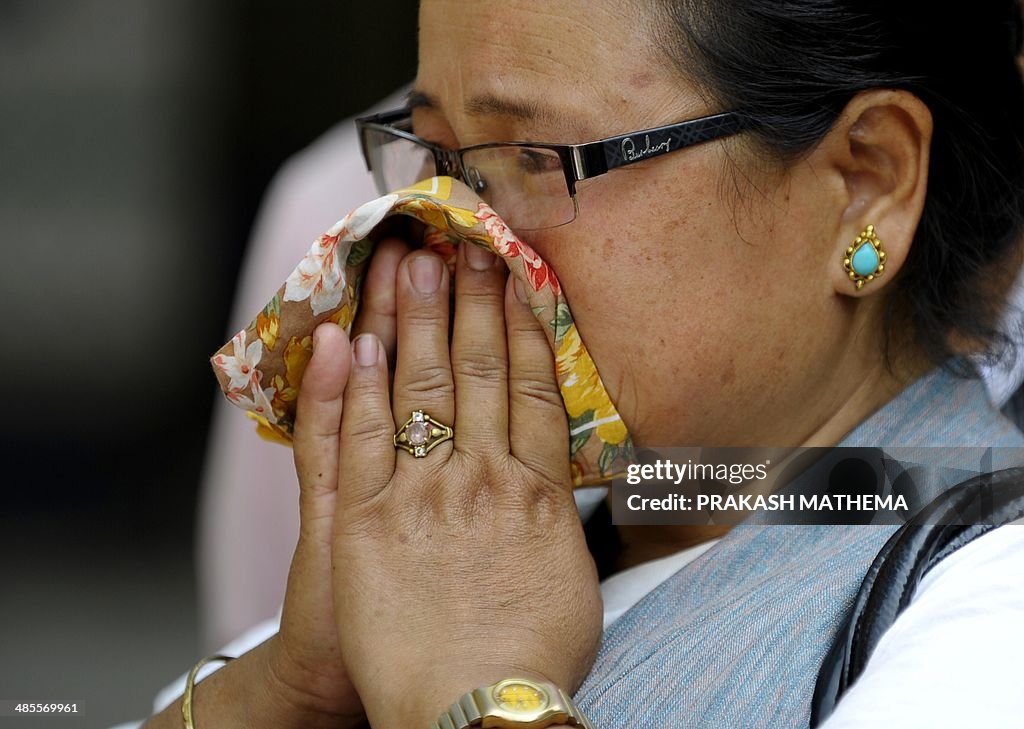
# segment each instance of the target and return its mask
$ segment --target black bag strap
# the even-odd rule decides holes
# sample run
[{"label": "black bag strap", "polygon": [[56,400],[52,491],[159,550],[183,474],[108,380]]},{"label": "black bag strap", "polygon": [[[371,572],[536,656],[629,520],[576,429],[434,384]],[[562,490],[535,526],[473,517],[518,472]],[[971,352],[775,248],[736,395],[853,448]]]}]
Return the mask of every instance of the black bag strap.
[{"label": "black bag strap", "polygon": [[935,565],[966,544],[994,529],[1024,517],[1024,466],[976,476],[944,492],[911,520],[898,529],[881,549],[867,572],[846,623],[839,633],[819,672],[811,708],[810,728],[816,727],[832,713],[838,701],[859,676],[882,636],[909,604],[920,581]]}]

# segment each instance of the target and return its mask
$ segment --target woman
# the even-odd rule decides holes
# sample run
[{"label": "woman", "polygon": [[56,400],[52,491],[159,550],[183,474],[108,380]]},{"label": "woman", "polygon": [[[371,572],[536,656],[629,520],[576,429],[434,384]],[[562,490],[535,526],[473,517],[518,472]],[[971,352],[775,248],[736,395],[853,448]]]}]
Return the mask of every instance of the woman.
[{"label": "woman", "polygon": [[[621,153],[631,164],[578,183],[575,220],[540,222],[523,236],[556,271],[584,339],[636,444],[645,445],[1024,445],[1020,433],[988,408],[980,383],[954,378],[937,366],[966,366],[958,356],[991,348],[1003,294],[1015,271],[1024,210],[1024,86],[1015,59],[1020,39],[1019,10],[1007,0],[980,3],[957,13],[938,4],[671,0],[525,3],[424,1],[421,8],[420,65],[411,111],[416,135],[448,149],[509,140],[580,143],[641,131]],[[302,522],[279,634],[203,681],[195,695],[195,727],[429,726],[467,691],[513,677],[543,680],[577,696],[578,711],[599,726],[795,726],[806,723],[816,672],[869,564],[892,530],[851,527],[740,527],[728,533],[697,529],[624,534],[618,569],[722,538],[648,595],[603,635],[600,586],[569,489],[568,431],[545,335],[497,258],[468,245],[459,254],[449,349],[449,275],[438,257],[393,240],[380,244],[367,281],[360,332],[353,342],[331,324],[318,328],[300,400],[294,443]],[[662,155],[652,129],[725,111],[743,122],[712,141]],[[391,436],[418,408],[454,428],[456,436],[420,459],[395,449]],[[927,714],[923,660],[899,666],[913,717]],[[146,726],[181,726],[181,706],[176,703]],[[882,244],[856,258],[847,249],[875,233]],[[499,206],[500,215],[527,220],[534,207]],[[860,703],[894,708],[881,687]],[[853,721],[841,705],[831,722]]]}]

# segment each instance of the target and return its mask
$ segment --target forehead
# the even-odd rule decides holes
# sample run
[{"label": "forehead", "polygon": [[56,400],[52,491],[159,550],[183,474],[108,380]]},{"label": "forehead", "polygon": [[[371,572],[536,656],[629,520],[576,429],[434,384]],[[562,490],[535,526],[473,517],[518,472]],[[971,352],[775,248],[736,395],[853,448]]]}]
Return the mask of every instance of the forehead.
[{"label": "forehead", "polygon": [[499,111],[503,101],[509,112],[517,105],[533,112],[534,127],[551,129],[569,123],[568,131],[580,134],[616,133],[625,125],[652,126],[662,121],[673,121],[698,103],[654,41],[646,1],[578,0],[422,0],[420,14],[420,64],[416,87],[436,99],[449,120],[469,112]]}]

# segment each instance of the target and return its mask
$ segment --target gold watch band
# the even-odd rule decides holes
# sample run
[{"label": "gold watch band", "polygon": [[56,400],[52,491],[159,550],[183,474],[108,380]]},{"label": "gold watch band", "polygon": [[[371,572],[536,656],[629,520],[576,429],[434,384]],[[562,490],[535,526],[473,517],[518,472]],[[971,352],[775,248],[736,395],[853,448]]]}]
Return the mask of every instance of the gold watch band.
[{"label": "gold watch band", "polygon": [[[529,679],[509,678],[492,685],[476,689],[465,694],[431,725],[431,729],[467,729],[484,726],[503,727],[510,729],[541,729],[559,724],[564,724],[590,729],[595,729],[565,692],[553,684],[539,682]],[[502,703],[503,692],[530,692],[530,699],[536,701],[538,696],[543,696],[542,703],[535,707],[518,708]]]}]

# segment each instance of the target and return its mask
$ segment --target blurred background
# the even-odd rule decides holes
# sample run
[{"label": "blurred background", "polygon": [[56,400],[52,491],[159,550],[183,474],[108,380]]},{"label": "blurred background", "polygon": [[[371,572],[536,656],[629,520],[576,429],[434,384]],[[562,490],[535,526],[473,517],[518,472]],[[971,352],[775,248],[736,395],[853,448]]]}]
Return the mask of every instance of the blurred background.
[{"label": "blurred background", "polygon": [[0,700],[79,701],[78,718],[0,718],[0,726],[101,727],[149,715],[154,694],[200,656],[193,558],[197,492],[215,386],[206,358],[228,337],[227,320],[240,262],[261,197],[280,164],[338,121],[362,110],[414,77],[416,56],[416,0],[285,3],[249,0],[0,0],[0,292],[3,304],[0,347]]}]

